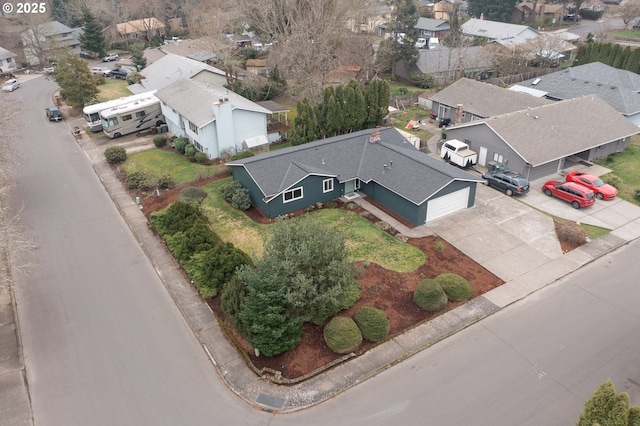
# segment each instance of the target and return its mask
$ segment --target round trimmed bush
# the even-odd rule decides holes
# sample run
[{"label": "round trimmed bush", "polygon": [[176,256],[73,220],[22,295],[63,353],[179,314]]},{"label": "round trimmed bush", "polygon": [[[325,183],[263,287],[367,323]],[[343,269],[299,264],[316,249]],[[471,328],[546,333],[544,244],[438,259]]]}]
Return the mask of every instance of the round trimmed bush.
[{"label": "round trimmed bush", "polygon": [[121,146],[114,146],[107,148],[104,152],[106,159],[109,164],[114,164],[124,162],[127,158],[127,154],[125,148]]},{"label": "round trimmed bush", "polygon": [[184,150],[184,154],[189,157],[194,157],[197,151],[194,145],[193,145],[189,143],[185,146]]},{"label": "round trimmed bush", "polygon": [[202,164],[206,163],[208,159],[206,154],[202,152],[197,152],[194,157],[197,163]]},{"label": "round trimmed bush", "polygon": [[456,274],[450,273],[444,273],[437,276],[435,280],[443,289],[449,300],[454,301],[464,301],[469,299],[473,293],[473,289],[466,279]]},{"label": "round trimmed bush", "polygon": [[185,148],[189,143],[189,142],[188,138],[180,137],[179,137],[174,140],[174,146],[176,150],[177,151],[182,154],[186,153],[185,152]]},{"label": "round trimmed bush", "polygon": [[623,180],[618,176],[612,173],[609,173],[605,175],[600,178],[606,183],[613,186],[618,189],[619,189],[622,184],[623,184]]},{"label": "round trimmed bush", "polygon": [[363,306],[354,316],[354,320],[358,326],[365,340],[376,342],[383,340],[388,334],[390,327],[390,322],[386,315],[383,311],[371,306]]},{"label": "round trimmed bush", "polygon": [[362,333],[353,319],[348,317],[339,316],[333,318],[324,328],[323,333],[324,339],[328,347],[334,352],[340,354],[350,353],[357,349],[361,344],[363,339]]},{"label": "round trimmed bush", "polygon": [[173,186],[174,182],[172,176],[168,174],[163,174],[158,180],[157,184],[159,189],[167,189]]},{"label": "round trimmed bush", "polygon": [[196,187],[189,187],[180,191],[178,197],[178,201],[191,202],[196,202],[201,203],[207,196],[206,191],[200,188]]},{"label": "round trimmed bush", "polygon": [[153,142],[156,147],[159,148],[165,147],[167,143],[167,139],[166,136],[157,136],[153,138]]},{"label": "round trimmed bush", "polygon": [[424,310],[430,312],[436,312],[445,308],[447,304],[448,299],[446,294],[438,282],[432,279],[425,279],[417,287],[414,293],[414,302]]}]

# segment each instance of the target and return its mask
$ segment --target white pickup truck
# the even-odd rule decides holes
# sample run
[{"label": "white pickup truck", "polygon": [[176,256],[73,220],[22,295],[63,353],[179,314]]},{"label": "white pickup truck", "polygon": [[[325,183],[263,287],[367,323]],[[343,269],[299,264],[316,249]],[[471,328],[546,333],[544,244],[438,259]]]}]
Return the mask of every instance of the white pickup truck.
[{"label": "white pickup truck", "polygon": [[468,144],[465,143],[456,139],[452,139],[444,142],[442,146],[440,156],[446,161],[464,168],[477,164],[477,153],[469,148]]}]

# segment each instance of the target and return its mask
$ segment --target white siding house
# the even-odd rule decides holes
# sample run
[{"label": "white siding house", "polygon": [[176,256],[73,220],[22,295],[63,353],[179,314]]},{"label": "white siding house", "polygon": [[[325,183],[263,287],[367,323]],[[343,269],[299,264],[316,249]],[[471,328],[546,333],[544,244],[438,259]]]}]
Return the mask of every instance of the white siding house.
[{"label": "white siding house", "polygon": [[170,132],[177,136],[183,136],[188,138],[198,150],[207,154],[208,158],[217,158],[228,154],[232,155],[243,150],[243,142],[263,135],[262,140],[267,140],[267,116],[271,111],[221,86],[214,84],[182,79],[158,91],[156,95],[161,101],[162,112],[165,117]]}]

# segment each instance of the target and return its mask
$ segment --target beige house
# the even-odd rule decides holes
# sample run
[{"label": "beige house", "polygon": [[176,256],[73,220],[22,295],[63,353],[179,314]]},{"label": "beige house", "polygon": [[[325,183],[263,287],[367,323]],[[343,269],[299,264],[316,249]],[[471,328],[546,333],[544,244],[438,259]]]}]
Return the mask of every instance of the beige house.
[{"label": "beige house", "polygon": [[165,25],[160,21],[154,17],[140,19],[117,24],[116,29],[117,35],[122,38],[135,39],[144,39],[148,41],[152,40],[156,36],[161,37],[165,37]]}]

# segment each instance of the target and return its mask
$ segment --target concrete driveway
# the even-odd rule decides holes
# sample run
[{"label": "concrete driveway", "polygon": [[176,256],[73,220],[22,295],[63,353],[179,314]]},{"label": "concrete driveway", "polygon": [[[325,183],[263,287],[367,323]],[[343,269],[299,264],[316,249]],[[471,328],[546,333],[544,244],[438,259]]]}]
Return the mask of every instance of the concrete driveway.
[{"label": "concrete driveway", "polygon": [[[522,279],[552,282],[554,275],[558,278],[584,264],[603,252],[640,236],[640,207],[620,199],[609,201],[598,200],[593,207],[576,210],[569,204],[555,198],[547,197],[540,189],[547,180],[564,180],[563,176],[558,175],[532,182],[530,193],[517,197],[510,197],[494,189],[479,184],[474,207],[428,223],[425,227],[452,244],[506,282]],[[610,229],[610,233],[567,254],[563,254],[555,232],[553,220],[549,215]],[[608,170],[594,165],[588,171],[599,176]]]}]

